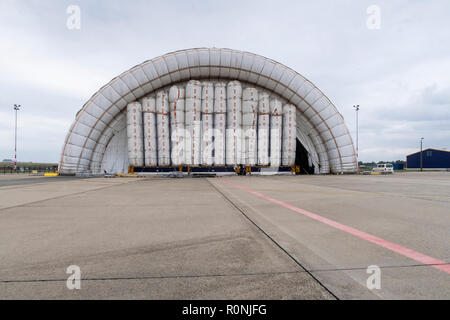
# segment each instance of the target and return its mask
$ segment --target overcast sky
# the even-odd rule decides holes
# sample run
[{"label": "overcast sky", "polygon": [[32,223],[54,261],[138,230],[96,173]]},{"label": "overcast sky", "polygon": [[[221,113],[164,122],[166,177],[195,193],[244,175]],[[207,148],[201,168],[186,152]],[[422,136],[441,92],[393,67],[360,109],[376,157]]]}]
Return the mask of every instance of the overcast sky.
[{"label": "overcast sky", "polygon": [[[78,110],[99,88],[124,71],[144,61],[172,51],[196,47],[224,47],[247,51],[262,55],[287,65],[309,79],[329,97],[344,117],[354,139],[356,134],[354,104],[360,104],[360,161],[405,159],[405,155],[419,149],[419,138],[424,137],[424,147],[450,148],[450,1],[393,0],[383,1],[333,1],[260,1],[206,1],[124,1],[0,0],[0,159],[13,157],[14,139],[14,121],[13,104],[22,104],[19,116],[18,158],[22,161],[58,162],[65,136]],[[68,5],[78,5],[81,10],[81,29],[69,30],[66,25],[69,16],[66,12]],[[371,5],[377,5],[381,11],[380,29],[369,29],[366,22],[370,17],[366,9]]]}]

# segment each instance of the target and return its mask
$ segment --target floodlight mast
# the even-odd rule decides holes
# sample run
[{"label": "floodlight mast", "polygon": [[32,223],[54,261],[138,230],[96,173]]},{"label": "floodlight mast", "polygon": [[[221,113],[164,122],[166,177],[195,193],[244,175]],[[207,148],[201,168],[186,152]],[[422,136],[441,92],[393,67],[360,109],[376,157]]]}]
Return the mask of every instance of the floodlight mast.
[{"label": "floodlight mast", "polygon": [[353,108],[355,109],[356,115],[356,149],[357,167],[357,172],[359,172],[359,159],[358,161],[359,153],[359,129],[358,116],[358,112],[360,108],[360,106],[358,105],[354,105]]},{"label": "floodlight mast", "polygon": [[17,111],[20,110],[21,105],[14,104],[15,116],[15,145],[14,149],[15,153],[14,158],[14,173],[18,172],[17,171]]},{"label": "floodlight mast", "polygon": [[420,140],[420,171],[423,171],[423,157],[422,155],[423,151],[423,142],[424,138],[422,137]]}]

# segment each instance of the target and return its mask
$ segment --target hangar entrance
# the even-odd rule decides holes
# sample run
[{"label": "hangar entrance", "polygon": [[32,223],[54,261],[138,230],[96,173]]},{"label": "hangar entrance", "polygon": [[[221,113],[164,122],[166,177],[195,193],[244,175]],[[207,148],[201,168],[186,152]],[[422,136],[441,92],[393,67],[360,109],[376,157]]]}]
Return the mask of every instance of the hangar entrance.
[{"label": "hangar entrance", "polygon": [[308,157],[308,152],[298,139],[296,139],[296,151],[295,164],[300,167],[300,174],[314,174],[314,170],[315,168],[313,164],[311,163],[310,165],[309,155]]},{"label": "hangar entrance", "polygon": [[[355,151],[350,133],[337,109],[322,92],[309,81],[293,70],[272,60],[255,54],[230,49],[208,48],[196,48],[176,51],[144,62],[124,72],[105,85],[84,104],[66,136],[59,165],[59,172],[63,174],[99,174],[105,171],[115,173],[128,172],[130,167],[150,169],[186,166],[198,168],[208,168],[244,166],[288,166],[300,167],[305,174],[313,171],[312,164],[316,173],[354,173],[357,167]],[[249,132],[249,144],[243,145],[240,130]],[[293,150],[297,145],[294,128],[303,146]],[[218,139],[212,139],[217,130],[221,133]],[[280,134],[274,135],[268,134],[269,130],[275,130]],[[308,133],[301,131],[302,127],[307,128]],[[329,141],[328,145],[323,145],[322,141]]]}]

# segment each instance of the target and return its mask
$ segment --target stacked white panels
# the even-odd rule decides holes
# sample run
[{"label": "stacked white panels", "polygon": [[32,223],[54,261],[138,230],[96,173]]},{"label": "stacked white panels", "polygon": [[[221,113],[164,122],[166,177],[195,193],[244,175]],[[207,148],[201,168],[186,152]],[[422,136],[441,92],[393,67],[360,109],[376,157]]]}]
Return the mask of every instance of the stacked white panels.
[{"label": "stacked white panels", "polygon": [[157,146],[156,139],[157,141],[156,120],[156,104],[155,97],[153,96],[151,97],[147,97],[142,100],[143,115],[144,123],[144,142],[145,164],[147,166],[157,166],[158,162],[157,153]]},{"label": "stacked white panels", "polygon": [[200,82],[196,80],[192,80],[187,83],[186,90],[186,104],[185,124],[186,128],[185,137],[186,144],[185,145],[185,155],[186,165],[198,166],[201,162],[201,91],[202,87]]},{"label": "stacked white panels", "polygon": [[279,167],[281,163],[281,147],[282,125],[282,105],[281,101],[277,99],[270,100],[271,119],[270,124],[270,162],[271,167]]},{"label": "stacked white panels", "polygon": [[214,91],[214,87],[213,83],[209,82],[203,82],[202,87],[202,126],[201,157],[201,164],[209,166],[213,165],[214,161],[213,156],[214,145],[213,142],[213,124]]},{"label": "stacked white panels", "polygon": [[242,154],[243,158],[242,163],[248,166],[253,166],[257,164],[257,151],[258,146],[257,139],[257,131],[258,109],[258,93],[257,89],[253,88],[247,88],[243,90],[242,120]]},{"label": "stacked white panels", "polygon": [[144,166],[143,134],[142,119],[142,108],[140,102],[133,102],[127,105],[127,126],[128,148],[128,161],[130,166]]},{"label": "stacked white panels", "polygon": [[156,100],[157,124],[158,151],[158,166],[166,166],[170,165],[170,142],[169,119],[169,109],[168,96],[166,92],[162,91],[157,93]]},{"label": "stacked white panels", "polygon": [[170,113],[171,153],[171,157],[172,165],[178,166],[179,165],[183,165],[185,162],[185,88],[177,86],[172,86],[169,91]]},{"label": "stacked white panels", "polygon": [[214,102],[214,166],[225,166],[225,139],[226,117],[227,108],[226,105],[226,83],[215,83]]},{"label": "stacked white panels", "polygon": [[292,166],[295,164],[296,152],[296,107],[291,104],[287,104],[283,106],[283,122],[282,145],[282,160],[281,162],[283,166]]},{"label": "stacked white panels", "polygon": [[241,135],[242,113],[242,87],[239,81],[232,81],[228,83],[227,90],[227,109],[226,142],[226,165],[234,166],[242,163],[242,142]]},{"label": "stacked white panels", "polygon": [[266,166],[270,164],[269,153],[269,148],[270,126],[270,107],[269,94],[263,92],[259,94],[258,115],[258,165],[262,166]]}]

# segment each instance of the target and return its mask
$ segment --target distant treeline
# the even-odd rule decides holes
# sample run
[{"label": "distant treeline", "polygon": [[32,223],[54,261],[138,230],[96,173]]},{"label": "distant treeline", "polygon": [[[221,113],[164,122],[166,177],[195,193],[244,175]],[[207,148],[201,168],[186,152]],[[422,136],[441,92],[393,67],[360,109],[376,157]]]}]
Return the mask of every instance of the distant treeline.
[{"label": "distant treeline", "polygon": [[362,167],[369,169],[371,169],[377,166],[377,164],[382,164],[386,163],[399,164],[405,165],[406,163],[406,161],[402,160],[395,160],[391,161],[387,161],[371,162],[365,162],[359,161],[359,166]]},{"label": "distant treeline", "polygon": [[[57,172],[58,164],[54,163],[44,163],[24,162],[17,162],[17,173],[31,173],[35,171],[42,173],[43,172]],[[14,173],[14,162],[0,162],[0,174]]]},{"label": "distant treeline", "polygon": [[[48,163],[22,162],[17,162],[17,166],[24,167],[51,167],[58,166],[58,164],[56,163]],[[14,167],[14,162],[0,162],[0,167]]]}]

